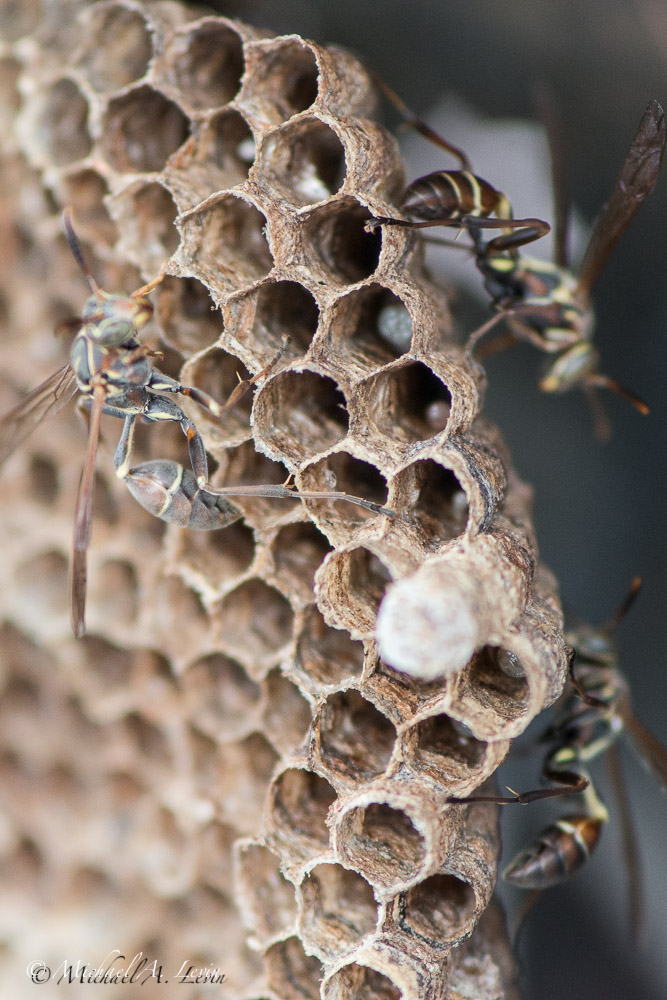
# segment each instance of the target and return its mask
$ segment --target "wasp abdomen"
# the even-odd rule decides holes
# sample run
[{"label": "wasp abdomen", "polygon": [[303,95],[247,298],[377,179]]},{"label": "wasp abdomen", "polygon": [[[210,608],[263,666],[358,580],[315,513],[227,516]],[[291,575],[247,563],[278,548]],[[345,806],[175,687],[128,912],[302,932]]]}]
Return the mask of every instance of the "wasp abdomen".
[{"label": "wasp abdomen", "polygon": [[421,220],[454,220],[466,217],[486,217],[495,212],[502,218],[509,214],[509,206],[505,197],[486,181],[468,171],[438,171],[414,180],[405,191],[401,203],[402,210],[407,214]]},{"label": "wasp abdomen", "polygon": [[200,488],[193,473],[176,462],[165,460],[156,460],[141,464],[131,469],[124,478],[129,490],[140,505],[156,517],[179,526],[199,530],[214,530],[224,528],[240,518],[243,513],[224,497]]},{"label": "wasp abdomen", "polygon": [[597,844],[603,824],[602,820],[579,814],[564,817],[544,830],[537,841],[529,848],[519,853],[503,873],[504,879],[522,888],[544,890],[568,878],[584,863]]}]

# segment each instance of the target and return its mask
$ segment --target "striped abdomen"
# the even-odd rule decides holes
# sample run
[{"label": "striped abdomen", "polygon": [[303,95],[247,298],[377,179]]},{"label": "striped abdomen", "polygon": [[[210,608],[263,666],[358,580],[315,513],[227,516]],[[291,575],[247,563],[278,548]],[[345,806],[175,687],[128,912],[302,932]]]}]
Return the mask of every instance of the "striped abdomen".
[{"label": "striped abdomen", "polygon": [[586,860],[597,844],[604,820],[587,815],[575,814],[564,817],[544,830],[536,842],[529,848],[519,853],[503,873],[504,879],[522,888],[544,890],[570,877]]},{"label": "striped abdomen", "polygon": [[170,523],[198,530],[215,530],[227,527],[242,516],[242,512],[224,497],[199,487],[193,473],[179,464],[169,460],[154,460],[135,466],[123,477],[129,490],[142,507],[155,516]]},{"label": "striped abdomen", "polygon": [[486,181],[468,171],[438,171],[417,179],[406,188],[401,203],[401,210],[406,214],[422,221],[439,220],[456,220],[466,217],[485,218],[495,213],[499,218],[511,218],[511,211],[507,198]]}]

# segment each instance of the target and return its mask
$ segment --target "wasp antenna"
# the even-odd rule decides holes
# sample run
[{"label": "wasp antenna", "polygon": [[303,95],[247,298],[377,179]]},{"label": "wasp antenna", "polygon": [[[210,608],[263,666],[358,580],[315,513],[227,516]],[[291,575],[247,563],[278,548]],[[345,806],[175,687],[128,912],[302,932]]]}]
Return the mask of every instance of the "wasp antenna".
[{"label": "wasp antenna", "polygon": [[471,164],[464,151],[450,143],[441,136],[413,112],[405,103],[384,81],[378,74],[371,72],[371,76],[375,85],[385,97],[395,107],[405,120],[405,125],[413,129],[435,145],[443,149],[459,161],[461,168],[466,171],[471,171]]},{"label": "wasp antenna", "polygon": [[91,272],[84,258],[80,244],[73,227],[71,206],[68,206],[63,210],[62,219],[66,237],[72,253],[79,267],[83,273],[93,294],[99,298],[101,297],[101,291]]},{"label": "wasp antenna", "polygon": [[613,614],[610,620],[603,627],[603,632],[609,632],[614,630],[627,615],[642,587],[642,581],[641,577],[637,576],[633,578],[630,588],[620,604]]}]

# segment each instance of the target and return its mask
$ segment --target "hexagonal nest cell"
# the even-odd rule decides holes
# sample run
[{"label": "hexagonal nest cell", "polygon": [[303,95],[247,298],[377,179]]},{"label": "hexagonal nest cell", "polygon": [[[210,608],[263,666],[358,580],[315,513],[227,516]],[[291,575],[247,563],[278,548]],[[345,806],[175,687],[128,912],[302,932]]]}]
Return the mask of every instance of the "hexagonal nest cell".
[{"label": "hexagonal nest cell", "polygon": [[[537,565],[527,489],[515,476],[499,433],[480,416],[484,380],[457,343],[444,296],[423,271],[418,235],[402,230],[367,232],[364,225],[402,183],[394,140],[369,118],[375,101],[369,74],[350,54],[293,36],[280,37],[173,2],[55,0],[3,4],[0,20],[0,114],[9,142],[0,153],[6,268],[0,275],[2,397],[10,404],[66,360],[52,327],[80,313],[89,292],[62,234],[59,216],[67,203],[91,273],[127,294],[159,274],[164,279],[150,295],[156,312],[140,338],[156,368],[223,403],[241,379],[258,380],[222,417],[172,393],[203,435],[215,487],[276,486],[273,496],[232,497],[228,530],[193,532],[159,521],[138,506],[111,471],[121,421],[105,414],[96,470],[85,639],[70,638],[68,585],[71,521],[83,459],[80,433],[62,408],[41,438],[17,427],[17,454],[1,468],[0,770],[6,791],[3,871],[13,913],[19,897],[26,941],[10,938],[0,957],[3,974],[21,976],[34,935],[49,943],[38,955],[55,968],[63,951],[53,927],[68,926],[70,952],[108,952],[108,927],[123,928],[123,946],[164,960],[184,949],[203,966],[222,966],[230,997],[437,1000],[458,995],[459,981],[476,1000],[511,1000],[498,971],[510,954],[496,920],[479,919],[490,895],[499,845],[491,807],[448,806],[447,795],[468,794],[497,767],[514,735],[559,691],[567,670],[555,584]],[[433,601],[459,587],[478,617],[476,653],[449,678],[410,676],[378,649],[377,616],[396,588],[425,574],[436,581]],[[147,460],[190,462],[179,423],[138,423],[132,466]],[[309,492],[338,491],[376,505],[366,510],[343,500],[276,497],[285,481]],[[195,483],[171,464],[167,493],[195,495]],[[44,900],[43,881],[61,888]]]}]

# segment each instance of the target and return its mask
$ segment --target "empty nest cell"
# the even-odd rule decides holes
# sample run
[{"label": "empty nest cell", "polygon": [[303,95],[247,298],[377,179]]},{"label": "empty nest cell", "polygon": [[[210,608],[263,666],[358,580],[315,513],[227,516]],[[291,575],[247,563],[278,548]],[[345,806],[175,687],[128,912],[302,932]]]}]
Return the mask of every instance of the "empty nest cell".
[{"label": "empty nest cell", "polygon": [[240,103],[264,121],[278,124],[309,108],[318,97],[319,71],[314,53],[310,47],[300,39],[288,37],[269,42],[262,42],[251,48],[249,69],[240,98]]},{"label": "empty nest cell", "polygon": [[[0,59],[0,122],[4,129],[9,129],[21,105],[21,97],[18,86],[19,79],[22,71],[21,63],[12,57],[6,56]],[[0,21],[0,34],[2,34],[2,26]]]},{"label": "empty nest cell", "polygon": [[376,619],[379,605],[392,578],[390,571],[378,554],[363,546],[354,546],[346,550],[336,551],[328,556],[316,576],[316,592],[319,605],[328,621],[335,622],[339,628],[346,628],[354,638],[370,638],[374,636]]},{"label": "empty nest cell", "polygon": [[290,862],[305,860],[326,850],[329,844],[329,833],[326,822],[329,810],[336,799],[336,793],[331,785],[321,776],[301,768],[291,767],[284,770],[273,780],[270,791],[270,817],[272,836],[283,848],[283,861],[286,853]]},{"label": "empty nest cell", "polygon": [[187,357],[215,344],[222,332],[223,322],[220,312],[214,303],[206,286],[194,278],[179,278],[167,275],[159,287],[156,297],[156,316],[166,342],[181,354]]},{"label": "empty nest cell", "polygon": [[37,453],[30,456],[28,468],[28,489],[31,496],[39,503],[48,508],[56,505],[61,493],[60,473],[58,466],[52,457],[43,454]]},{"label": "empty nest cell", "polygon": [[239,90],[244,70],[244,58],[242,40],[233,28],[219,19],[207,18],[198,23],[196,27],[175,36],[167,55],[170,67],[170,82],[176,86],[184,102],[196,110],[217,108],[233,100]]},{"label": "empty nest cell", "polygon": [[118,231],[105,206],[104,199],[108,192],[107,183],[97,171],[91,168],[68,173],[63,179],[65,203],[72,207],[78,235],[92,242],[97,242],[110,247],[114,245],[118,236]]},{"label": "empty nest cell", "polygon": [[311,724],[311,713],[310,706],[297,687],[277,669],[273,669],[264,681],[264,705],[262,715],[262,728],[274,747],[283,754],[291,753],[299,744],[303,743]]},{"label": "empty nest cell", "polygon": [[141,261],[145,267],[157,272],[179,246],[180,236],[175,224],[178,210],[171,194],[162,184],[140,182],[125,189],[114,197],[113,203],[124,246],[129,248],[134,258]]},{"label": "empty nest cell", "polygon": [[88,130],[88,102],[73,80],[64,78],[58,81],[49,89],[43,99],[43,106],[39,114],[37,123],[38,137],[46,155],[56,166],[63,167],[87,157],[92,148],[92,139]]},{"label": "empty nest cell", "polygon": [[91,603],[105,608],[105,616],[114,619],[118,624],[130,626],[136,622],[139,606],[139,580],[135,566],[127,560],[117,559],[107,559],[98,567],[91,590]]},{"label": "empty nest cell", "polygon": [[503,727],[525,715],[528,708],[529,690],[527,678],[514,654],[502,647],[485,646],[475,654],[470,663],[455,677],[452,689],[452,712],[465,719],[468,714],[475,717],[475,730],[478,736],[488,735],[492,739],[503,731]]},{"label": "empty nest cell", "polygon": [[337,821],[336,834],[337,850],[344,863],[358,872],[375,888],[384,892],[391,891],[419,878],[426,855],[426,844],[408,814],[403,809],[395,808],[384,802],[375,802],[365,806],[349,806]]},{"label": "empty nest cell", "polygon": [[286,933],[292,930],[296,922],[297,912],[294,887],[281,873],[279,858],[265,846],[251,842],[241,842],[236,849],[236,860],[237,886],[242,898],[245,920],[260,945],[265,947],[279,936],[284,937]]},{"label": "empty nest cell", "polygon": [[357,997],[362,997],[366,1000],[401,1000],[404,996],[403,992],[390,978],[374,969],[359,963],[351,963],[338,970],[324,983],[322,995],[325,1000],[350,1000]]},{"label": "empty nest cell", "polygon": [[215,798],[222,819],[231,824],[245,836],[253,836],[260,828],[264,810],[266,790],[279,758],[273,748],[261,733],[255,732],[239,742],[221,744],[215,758],[215,765],[218,779],[215,788],[208,790]]},{"label": "empty nest cell", "polygon": [[255,350],[260,346],[266,353],[266,360],[283,346],[285,336],[289,336],[290,342],[286,347],[284,357],[297,357],[306,353],[318,328],[320,314],[318,306],[312,294],[304,286],[294,281],[268,279],[257,287],[232,300],[230,306],[235,317],[235,336],[243,343],[248,342]]},{"label": "empty nest cell", "polygon": [[219,653],[212,653],[196,661],[183,673],[180,679],[188,715],[194,726],[217,741],[226,742],[245,737],[258,719],[261,690],[258,684],[251,680],[241,666],[233,660]]},{"label": "empty nest cell", "polygon": [[310,205],[327,199],[341,188],[345,178],[345,155],[341,141],[331,127],[317,118],[300,116],[298,120],[290,122],[270,134],[264,141],[262,146],[259,168],[272,188],[290,204],[296,207]]},{"label": "empty nest cell", "polygon": [[[176,576],[163,576],[158,578],[150,599],[151,626],[158,640],[164,638],[166,648],[173,659],[182,662],[191,662],[205,643],[209,628],[209,621],[207,613],[198,594]],[[180,624],[174,636],[174,621]]]},{"label": "empty nest cell", "polygon": [[381,235],[377,233],[368,233],[364,225],[371,216],[367,208],[351,197],[340,197],[305,214],[302,219],[302,244],[305,263],[322,280],[341,285],[355,284],[368,278],[377,270],[381,249]]},{"label": "empty nest cell", "polygon": [[175,551],[183,576],[211,597],[218,596],[221,590],[232,587],[239,577],[243,576],[252,565],[255,555],[255,542],[252,530],[240,519],[219,530],[207,532],[192,531],[180,533]]},{"label": "empty nest cell", "polygon": [[418,526],[420,542],[426,550],[436,551],[442,544],[461,535],[466,529],[469,517],[469,509],[467,495],[455,473],[439,461],[425,459],[411,463],[397,474],[394,483],[395,490],[409,505],[410,516]]},{"label": "empty nest cell", "polygon": [[230,290],[252,283],[265,277],[273,267],[273,260],[264,231],[267,224],[266,217],[250,202],[236,195],[223,194],[210,199],[203,207],[194,210],[182,218],[182,226],[194,259],[194,265],[203,278],[213,285],[222,285]]},{"label": "empty nest cell", "polygon": [[439,873],[429,877],[406,892],[399,895],[392,905],[391,922],[395,922],[410,939],[419,938],[435,951],[442,952],[455,944],[473,929],[476,914],[477,904],[475,892],[469,883],[451,874]]},{"label": "empty nest cell", "polygon": [[[417,724],[409,733],[413,741],[411,755],[420,771],[429,774],[435,781],[444,783],[449,790],[464,782],[477,785],[482,778],[484,768],[488,755],[488,743],[475,738],[467,727],[446,715],[442,714],[428,717]],[[491,765],[494,769],[498,762],[493,758]]]},{"label": "empty nest cell", "polygon": [[[87,13],[88,23],[83,33],[81,46],[75,57],[75,63],[95,91],[105,92],[123,88],[139,80],[146,74],[152,54],[151,35],[144,16],[137,10],[129,8],[120,3],[98,3]],[[100,39],[104,39],[104,44],[100,46]]]},{"label": "empty nest cell", "polygon": [[172,101],[150,86],[141,85],[120,96],[110,100],[104,113],[101,128],[101,150],[109,164],[120,173],[150,173],[162,171],[169,157],[184,143],[189,133],[189,122],[182,110]]},{"label": "empty nest cell", "polygon": [[81,658],[80,668],[81,673],[77,680],[77,685],[82,693],[89,708],[95,706],[102,708],[110,699],[125,708],[128,700],[135,660],[132,652],[122,649],[99,636],[88,634],[81,639],[76,651]]},{"label": "empty nest cell", "polygon": [[220,603],[215,616],[219,636],[223,648],[232,650],[244,663],[251,664],[254,671],[263,672],[262,665],[267,661],[274,661],[292,639],[294,613],[287,599],[275,589],[260,579],[254,578],[243,583],[228,594]]},{"label": "empty nest cell", "polygon": [[33,32],[39,24],[42,13],[42,6],[40,0],[10,0],[4,3],[0,12],[0,34],[8,42],[13,42],[24,36]]},{"label": "empty nest cell", "polygon": [[272,946],[266,953],[266,967],[269,986],[281,1000],[320,1000],[320,984],[325,970],[317,958],[307,955],[300,940],[295,936]]},{"label": "empty nest cell", "polygon": [[67,612],[69,607],[68,588],[68,579],[69,573],[68,560],[60,551],[52,550],[38,553],[21,562],[16,568],[14,578],[18,591],[24,593],[32,608],[38,607],[46,617],[61,616]]},{"label": "empty nest cell", "polygon": [[271,447],[295,462],[310,457],[315,453],[326,450],[346,437],[348,425],[347,403],[345,397],[334,380],[309,369],[293,370],[282,371],[269,381],[258,395],[255,408],[255,421],[258,434],[269,442]]},{"label": "empty nest cell", "polygon": [[378,907],[371,887],[362,876],[337,864],[322,864],[315,867],[304,880],[299,888],[302,904],[302,916],[299,922],[300,933],[307,948],[329,962],[359,948],[364,936],[374,933],[378,920]]},{"label": "empty nest cell", "polygon": [[386,364],[410,350],[412,335],[412,319],[404,302],[387,287],[375,282],[349,292],[339,297],[332,308],[329,323],[327,350],[334,351],[344,359],[346,363],[364,374]]},{"label": "empty nest cell", "polygon": [[294,668],[297,672],[300,683],[310,690],[322,687],[339,686],[347,681],[361,676],[364,660],[364,648],[361,642],[352,640],[347,631],[331,627],[325,621],[319,609],[313,606],[307,609],[297,643]]},{"label": "empty nest cell", "polygon": [[379,432],[402,444],[411,444],[431,439],[446,429],[451,406],[451,395],[448,388],[427,365],[420,361],[398,361],[373,376],[369,377],[365,383],[367,406],[364,412],[364,423],[371,422]]},{"label": "empty nest cell", "polygon": [[395,727],[377,708],[356,690],[348,689],[329,696],[320,707],[315,720],[315,729],[320,759],[323,767],[341,780],[354,786],[361,781],[368,781],[384,773],[392,756],[396,735]]},{"label": "empty nest cell", "polygon": [[172,778],[175,768],[175,763],[173,749],[165,733],[138,712],[130,712],[112,724],[106,727],[104,731],[106,753],[117,769],[119,759],[139,775],[144,787],[164,788]]},{"label": "empty nest cell", "polygon": [[299,522],[281,528],[271,545],[277,579],[281,586],[297,603],[304,604],[313,602],[314,579],[316,571],[331,548],[327,539],[312,522]]},{"label": "empty nest cell", "polygon": [[209,171],[208,175],[209,191],[217,186],[221,188],[231,188],[243,182],[247,177],[255,159],[255,140],[252,132],[244,117],[236,109],[228,108],[214,115],[202,125],[198,140],[196,157],[199,163]]},{"label": "empty nest cell", "polygon": [[0,696],[5,681],[13,677],[19,678],[28,677],[34,680],[43,677],[44,671],[50,672],[55,667],[51,655],[16,627],[4,621],[0,626]]}]

